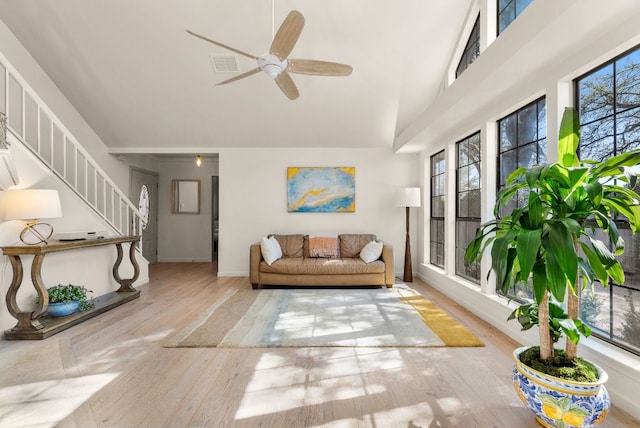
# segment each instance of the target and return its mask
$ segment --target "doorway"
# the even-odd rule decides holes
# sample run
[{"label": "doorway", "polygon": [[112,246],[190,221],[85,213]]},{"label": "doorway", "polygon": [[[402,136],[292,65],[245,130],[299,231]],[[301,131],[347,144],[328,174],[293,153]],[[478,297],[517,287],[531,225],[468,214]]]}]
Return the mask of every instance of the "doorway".
[{"label": "doorway", "polygon": [[143,221],[142,232],[141,247],[142,255],[149,263],[153,263],[157,262],[157,244],[158,240],[157,233],[158,229],[157,225],[158,221],[158,174],[154,172],[132,167],[130,167],[130,180],[129,199],[147,216],[147,222]]}]

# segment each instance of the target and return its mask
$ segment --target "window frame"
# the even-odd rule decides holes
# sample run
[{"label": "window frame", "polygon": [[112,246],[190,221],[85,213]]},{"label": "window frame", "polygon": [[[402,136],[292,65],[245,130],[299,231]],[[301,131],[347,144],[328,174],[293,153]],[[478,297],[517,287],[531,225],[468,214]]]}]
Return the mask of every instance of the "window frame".
[{"label": "window frame", "polygon": [[[581,127],[590,125],[600,121],[611,119],[613,130],[612,136],[613,142],[611,150],[613,155],[618,154],[618,116],[639,108],[640,104],[628,108],[618,109],[617,102],[617,62],[635,52],[640,52],[640,44],[629,49],[573,79],[574,101],[580,119]],[[613,101],[611,113],[602,116],[582,123],[581,100],[580,82],[589,77],[601,72],[612,65],[611,80],[612,92],[607,93]],[[596,285],[598,291],[606,293],[608,308],[603,308],[609,317],[607,322],[608,331],[598,326],[591,324],[582,313],[585,295],[581,293],[580,298],[581,318],[585,318],[585,322],[591,327],[593,336],[640,356],[640,344],[630,343],[615,333],[614,326],[616,319],[625,317],[621,310],[616,308],[615,302],[617,298],[614,290],[629,291],[633,290],[639,293],[635,296],[640,296],[640,284],[635,287],[628,285],[626,281],[624,285],[614,284],[604,288],[595,278]],[[630,226],[627,221],[621,219],[614,221],[620,231],[629,232]],[[633,242],[640,239],[640,236],[633,236],[631,242],[627,242],[628,247],[633,246]],[[623,264],[623,269],[628,276],[628,272]],[[580,155],[581,147],[579,143],[578,154]],[[640,307],[640,300],[632,299],[637,302]],[[640,93],[640,78],[638,84]]]},{"label": "window frame", "polygon": [[[496,36],[498,36],[508,28],[518,17],[532,2],[534,0],[529,0],[529,2],[520,10],[517,9],[518,4],[517,0],[508,0],[505,5],[501,11],[500,4],[500,0],[496,0]],[[514,6],[514,10],[515,16],[509,22],[501,31],[500,19],[503,14],[508,7],[513,4]]]},{"label": "window frame", "polygon": [[[481,171],[481,130],[478,131],[456,142],[456,185],[455,250],[456,257],[455,270],[455,274],[470,281],[479,285],[480,283],[480,266],[479,262],[474,262],[471,268],[464,265],[464,252],[467,248],[462,249],[462,258],[461,257],[459,244],[460,240],[460,223],[471,224],[475,224],[474,231],[481,225],[481,210],[478,208],[477,216],[461,215],[460,199],[461,193],[469,193],[473,190],[480,191],[479,203],[482,198]],[[461,190],[460,175],[461,168],[467,168],[477,164],[478,178],[478,185],[477,189],[472,189]],[[467,163],[461,165],[461,144],[468,144],[477,139],[478,158],[476,162],[471,162],[467,150]],[[476,276],[472,274],[471,270],[475,270]],[[462,259],[462,267],[459,265]],[[466,213],[469,214],[469,209]]]},{"label": "window frame", "polygon": [[[444,269],[446,257],[446,244],[444,236],[445,232],[445,206],[446,204],[444,200],[446,192],[446,154],[444,149],[430,156],[430,232],[429,236],[430,254],[429,263]],[[441,197],[443,199],[442,204],[442,215],[438,216],[434,215],[434,200]],[[443,180],[442,185],[442,193],[436,193],[436,181],[441,178]],[[442,172],[438,172],[435,166],[437,161],[441,161],[443,166]],[[438,231],[441,233],[442,239],[438,240]],[[441,252],[433,251],[440,248]]]},{"label": "window frame", "polygon": [[[498,193],[501,190],[509,175],[513,170],[503,178],[502,173],[503,167],[501,159],[505,153],[516,152],[515,165],[515,169],[519,168],[518,151],[524,147],[535,144],[536,156],[536,164],[540,164],[543,157],[546,164],[547,136],[546,127],[547,123],[546,102],[546,96],[544,95],[536,99],[511,112],[511,113],[497,120],[497,142],[496,161],[497,165],[496,172],[496,189]],[[536,138],[521,144],[519,140],[520,131],[519,128],[520,125],[519,114],[524,112],[533,106],[536,106],[535,112],[536,128]],[[502,122],[515,117],[515,130],[513,131],[516,138],[514,145],[510,149],[502,151],[502,133],[503,131]],[[531,287],[521,284],[516,284],[512,294],[504,294],[497,290],[498,295],[524,303],[533,299],[533,294]],[[544,102],[544,126],[541,127],[540,120],[540,107],[542,102]],[[539,135],[541,130],[544,130],[544,136]],[[515,207],[519,206],[516,200]],[[543,145],[539,144],[544,141]]]},{"label": "window frame", "polygon": [[[479,13],[470,32],[470,33],[464,48],[460,56],[460,59],[455,70],[455,79],[459,78],[480,55],[480,15]],[[469,54],[472,50],[476,52],[475,56],[469,62]],[[464,62],[464,66],[462,69],[463,64]]]}]

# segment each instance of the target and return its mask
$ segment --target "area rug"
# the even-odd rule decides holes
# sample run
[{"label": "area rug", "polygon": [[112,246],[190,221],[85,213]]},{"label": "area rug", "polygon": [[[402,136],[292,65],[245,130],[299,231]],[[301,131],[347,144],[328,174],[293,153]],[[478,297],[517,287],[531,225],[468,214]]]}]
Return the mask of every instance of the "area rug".
[{"label": "area rug", "polygon": [[378,289],[293,289],[229,290],[194,322],[171,338],[164,346],[169,347],[267,348],[278,347],[410,347],[485,346],[478,338],[432,303],[410,288]]}]

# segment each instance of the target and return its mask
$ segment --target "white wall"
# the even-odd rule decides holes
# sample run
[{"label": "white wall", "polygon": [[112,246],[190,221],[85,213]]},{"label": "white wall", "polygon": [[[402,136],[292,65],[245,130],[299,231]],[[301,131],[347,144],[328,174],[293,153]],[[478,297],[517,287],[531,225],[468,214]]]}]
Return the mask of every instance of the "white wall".
[{"label": "white wall", "polygon": [[[0,51],[17,70],[22,76],[80,143],[90,152],[92,156],[109,175],[116,185],[126,193],[128,188],[129,164],[120,161],[114,156],[108,154],[105,145],[82,116],[69,101],[15,37],[2,21],[0,21]],[[0,110],[4,111],[4,107],[0,106]]]},{"label": "white wall", "polygon": [[[77,139],[126,194],[128,189],[129,165],[108,154],[104,144],[76,110],[3,23],[0,20],[0,51],[8,60]],[[110,272],[117,256],[115,247],[107,246],[90,249],[65,252],[47,255],[44,259],[42,270],[43,280],[47,286],[71,282],[84,285],[94,292],[93,298],[114,290],[118,287]],[[51,188],[59,190],[64,218],[48,220],[56,231],[99,231],[108,230],[91,209],[82,203],[75,194],[36,161],[26,149],[13,142],[11,149],[20,178],[19,188]],[[12,279],[12,271],[7,257],[3,256],[0,262],[0,292],[3,298],[0,308],[0,329],[5,330],[14,326],[17,322],[8,312],[4,298]],[[23,257],[25,277],[18,294],[18,304],[21,309],[33,306],[35,294],[30,278],[31,257]],[[18,242],[19,231],[25,226],[23,221],[3,221],[0,217],[0,245],[12,245]],[[139,256],[141,272],[136,286],[148,281],[147,262]],[[130,277],[134,269],[125,260],[120,271],[122,277]]]},{"label": "white wall", "polygon": [[[42,266],[42,280],[47,287],[62,283],[66,284],[71,283],[82,285],[93,291],[92,297],[97,297],[108,292],[115,291],[119,286],[112,276],[112,270],[117,255],[115,246],[108,246],[49,254],[44,258]],[[60,195],[63,218],[42,220],[52,225],[55,232],[96,231],[108,231],[108,228],[92,210],[35,159],[27,149],[14,142],[10,148],[20,179],[20,188],[36,188],[57,189]],[[0,332],[12,328],[17,322],[8,312],[4,298],[14,275],[7,256],[2,256],[0,263],[0,293],[2,297],[2,306],[0,306]],[[30,275],[32,256],[21,256],[25,275],[18,293],[17,303],[20,308],[26,310],[34,307],[36,294]],[[17,220],[5,221],[0,217],[0,246],[20,244],[19,235],[25,223]],[[140,285],[148,282],[148,264],[139,254],[137,260],[140,267],[140,276],[134,285]],[[133,268],[126,256],[120,268],[120,277],[129,279],[133,273]],[[2,213],[2,198],[3,192],[0,192],[0,213]]]},{"label": "white wall", "polygon": [[[395,207],[395,192],[398,187],[416,186],[417,163],[414,155],[394,155],[390,149],[225,149],[220,152],[220,227],[219,276],[247,276],[249,269],[249,246],[270,233],[301,233],[310,234],[326,232],[345,233],[372,233],[395,247],[395,272],[402,272],[404,260],[405,209]],[[356,171],[356,211],[352,213],[287,213],[287,168],[291,166],[321,167],[334,166],[354,166]],[[417,210],[413,211],[412,235],[415,243]]]},{"label": "white wall", "polygon": [[[428,191],[429,170],[425,165],[433,154],[447,148],[449,156],[455,156],[454,143],[480,129],[484,145],[495,145],[496,125],[495,121],[542,95],[546,95],[547,111],[548,159],[554,161],[559,119],[565,106],[573,103],[571,80],[628,49],[640,43],[640,27],[637,19],[640,14],[640,2],[623,0],[607,2],[591,0],[567,0],[560,2],[549,0],[536,0],[530,5],[503,34],[499,36],[461,76],[396,140],[396,149],[401,150],[411,147],[425,147],[418,157],[420,180]],[[529,345],[537,343],[537,332],[521,332],[517,322],[505,322],[511,310],[504,300],[491,293],[492,285],[485,280],[489,264],[486,259],[481,277],[483,290],[455,276],[451,249],[447,253],[446,271],[428,265],[428,217],[423,209],[419,235],[419,276],[427,282],[522,344]],[[640,418],[640,406],[635,398],[637,387],[640,383],[640,357],[594,338],[581,341],[580,353],[603,367],[609,374],[608,389],[615,405]],[[483,147],[483,220],[487,220],[493,209],[495,190],[495,146]],[[453,212],[449,210],[446,235],[450,247],[453,242]],[[454,207],[452,185],[453,175],[448,175],[447,207]],[[454,164],[451,158],[447,165],[451,171]]]},{"label": "white wall", "polygon": [[[211,262],[212,248],[211,176],[218,176],[218,160],[211,158],[204,158],[201,168],[196,166],[194,158],[159,158],[159,182],[158,255],[158,262]],[[199,179],[201,184],[200,214],[176,214],[171,212],[171,181],[175,179]]]}]

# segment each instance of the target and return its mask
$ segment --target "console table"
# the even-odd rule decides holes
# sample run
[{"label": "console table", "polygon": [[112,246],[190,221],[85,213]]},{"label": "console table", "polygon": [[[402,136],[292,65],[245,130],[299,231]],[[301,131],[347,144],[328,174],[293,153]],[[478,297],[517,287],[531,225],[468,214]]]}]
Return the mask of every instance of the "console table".
[{"label": "console table", "polygon": [[[9,330],[5,330],[5,338],[9,340],[32,339],[43,339],[120,305],[139,297],[140,291],[132,287],[140,272],[139,266],[135,257],[135,247],[140,240],[140,236],[127,236],[123,237],[104,238],[74,241],[51,241],[45,245],[22,245],[2,247],[3,254],[8,256],[13,270],[13,279],[6,295],[6,304],[11,315],[18,320],[16,326]],[[46,313],[48,305],[48,293],[41,276],[41,268],[45,254],[100,246],[115,245],[117,250],[117,258],[112,271],[114,279],[120,286],[118,290],[93,299],[94,308],[62,317],[52,317]],[[33,255],[33,260],[31,268],[31,278],[38,297],[36,310],[28,312],[22,310],[18,307],[16,296],[23,279],[23,269],[20,257],[24,255]],[[123,251],[122,244],[130,243],[129,258],[134,270],[133,276],[128,279],[120,278],[119,270],[123,257]]]}]

